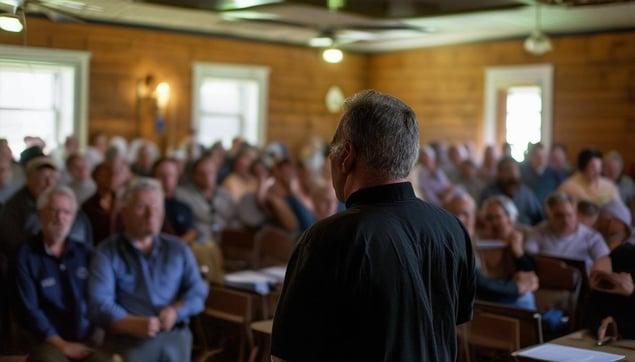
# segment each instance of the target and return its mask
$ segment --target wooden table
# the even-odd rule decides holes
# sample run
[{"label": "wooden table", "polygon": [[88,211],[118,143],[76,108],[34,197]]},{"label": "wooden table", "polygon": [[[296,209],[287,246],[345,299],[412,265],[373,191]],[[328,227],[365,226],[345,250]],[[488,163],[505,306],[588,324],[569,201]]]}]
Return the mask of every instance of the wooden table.
[{"label": "wooden table", "polygon": [[[624,361],[635,362],[635,340],[625,340],[613,341],[604,346],[597,346],[595,336],[593,336],[589,330],[581,330],[558,338],[550,341],[548,343],[556,344],[573,347],[621,355],[625,356]],[[519,361],[531,361],[531,359],[518,358]]]}]

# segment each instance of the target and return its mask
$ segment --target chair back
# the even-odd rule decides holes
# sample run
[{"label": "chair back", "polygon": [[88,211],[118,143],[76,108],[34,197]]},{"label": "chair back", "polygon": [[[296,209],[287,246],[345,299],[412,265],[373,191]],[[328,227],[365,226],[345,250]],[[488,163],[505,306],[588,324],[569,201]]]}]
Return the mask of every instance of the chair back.
[{"label": "chair back", "polygon": [[220,235],[220,244],[223,257],[225,270],[232,271],[251,269],[256,266],[258,254],[258,246],[253,232],[241,229],[232,229],[230,228],[221,230]]},{"label": "chair back", "polygon": [[460,356],[462,361],[479,360],[508,360],[511,353],[522,348],[543,342],[542,332],[541,317],[539,313],[535,311],[486,302],[475,301],[472,320],[459,328],[459,336]]},{"label": "chair back", "polygon": [[268,226],[260,230],[256,235],[256,243],[259,247],[258,265],[260,268],[269,266],[282,265],[286,265],[288,262],[295,247],[297,238],[291,236],[285,231],[279,228]]},{"label": "chair back", "polygon": [[543,312],[549,309],[561,309],[569,319],[569,332],[578,328],[578,318],[580,314],[578,309],[582,296],[582,292],[585,287],[585,281],[589,282],[586,275],[586,268],[583,261],[578,262],[571,260],[568,263],[566,259],[543,255],[535,255],[534,260],[536,264],[536,272],[538,276],[540,284],[539,289],[535,292],[536,302],[539,311]]},{"label": "chair back", "polygon": [[[204,316],[237,325],[239,331],[238,341],[239,339],[237,361],[245,361],[246,353],[250,352],[254,347],[253,338],[250,328],[250,324],[253,319],[253,296],[252,294],[217,285],[210,285],[210,291],[205,305]],[[221,346],[222,349],[234,348],[235,345],[229,346]],[[222,333],[227,336],[229,333]]]}]

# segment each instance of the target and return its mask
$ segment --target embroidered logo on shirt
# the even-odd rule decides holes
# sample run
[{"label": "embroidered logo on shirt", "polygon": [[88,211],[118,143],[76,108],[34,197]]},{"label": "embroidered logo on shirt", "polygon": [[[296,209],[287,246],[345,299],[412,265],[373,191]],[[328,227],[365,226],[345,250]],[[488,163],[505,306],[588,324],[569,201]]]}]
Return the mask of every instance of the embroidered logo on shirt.
[{"label": "embroidered logo on shirt", "polygon": [[76,274],[79,279],[87,279],[88,277],[88,272],[87,268],[82,266],[83,267],[79,267],[76,271]]},{"label": "embroidered logo on shirt", "polygon": [[56,285],[56,281],[55,278],[51,277],[49,278],[43,279],[41,282],[42,287],[46,288],[47,287],[51,287]]}]

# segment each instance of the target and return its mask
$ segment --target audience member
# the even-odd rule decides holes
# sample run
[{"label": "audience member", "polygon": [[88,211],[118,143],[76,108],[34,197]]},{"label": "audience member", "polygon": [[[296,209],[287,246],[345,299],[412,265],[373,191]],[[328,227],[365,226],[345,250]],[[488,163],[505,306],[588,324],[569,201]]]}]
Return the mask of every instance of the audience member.
[{"label": "audience member", "polygon": [[113,236],[99,245],[91,263],[89,290],[89,310],[94,322],[108,330],[104,343],[104,349],[111,353],[117,353],[126,361],[169,361],[178,362],[191,361],[192,337],[188,324],[189,318],[203,310],[208,289],[199,272],[192,253],[183,242],[173,237],[160,233],[163,217],[163,197],[160,184],[155,179],[139,178],[132,181],[123,195],[123,220],[125,229],[124,233]]},{"label": "audience member", "polygon": [[114,225],[116,212],[117,194],[116,196],[117,179],[114,173],[112,164],[107,162],[102,162],[93,169],[92,173],[92,177],[96,186],[96,192],[82,204],[82,210],[90,221],[92,228],[94,242],[98,244],[112,234],[115,229]]},{"label": "audience member", "polygon": [[194,226],[194,218],[192,210],[188,205],[175,198],[175,195],[178,183],[178,168],[177,164],[173,159],[167,158],[159,158],[152,167],[152,176],[161,182],[164,198],[164,209],[165,213],[164,222],[162,229],[163,232],[176,236],[190,245],[196,240],[197,236],[196,230]]},{"label": "audience member", "polygon": [[525,250],[529,253],[574,259],[585,261],[588,273],[594,268],[605,268],[608,255],[610,251],[603,239],[601,234],[583,224],[578,223],[577,218],[576,203],[570,195],[560,192],[550,194],[545,201],[545,208],[547,212],[547,220],[529,232],[525,246]]},{"label": "audience member", "polygon": [[590,228],[594,228],[600,212],[599,206],[592,202],[587,200],[579,200],[576,207],[577,215],[578,222],[585,225]]},{"label": "audience member", "polygon": [[12,160],[2,155],[0,155],[0,210],[2,206],[22,185],[18,183],[13,182],[12,177]]},{"label": "audience member", "polygon": [[574,171],[573,167],[569,164],[568,159],[566,146],[560,143],[556,143],[551,146],[549,157],[549,166],[558,172],[563,180],[569,177]]},{"label": "audience member", "polygon": [[99,131],[94,133],[90,136],[89,145],[86,151],[86,159],[91,170],[91,171],[99,164],[104,161],[105,157],[106,150],[108,146],[108,139],[107,135],[103,132]]},{"label": "audience member", "polygon": [[480,179],[486,184],[494,181],[496,177],[497,171],[498,158],[496,148],[494,145],[487,145],[484,150],[483,157],[479,170],[478,174]]},{"label": "audience member", "polygon": [[42,227],[40,233],[22,245],[17,257],[17,291],[22,307],[22,314],[25,321],[24,326],[37,342],[29,348],[28,361],[111,361],[109,357],[95,350],[91,345],[98,341],[92,339],[95,330],[87,315],[87,292],[88,268],[93,246],[86,240],[75,240],[69,235],[77,210],[77,202],[73,191],[65,186],[54,186],[40,194],[37,201],[39,222]]},{"label": "audience member", "polygon": [[461,171],[458,183],[458,185],[465,189],[473,199],[478,199],[485,186],[485,184],[482,179],[478,175],[478,169],[474,161],[470,159],[466,159],[461,165]]},{"label": "audience member", "polygon": [[601,176],[602,164],[602,153],[596,149],[590,148],[585,148],[578,154],[577,167],[577,171],[562,183],[558,189],[558,191],[566,193],[572,196],[575,200],[586,199],[595,203],[600,206],[605,204],[614,199],[621,200],[619,193],[613,182]]},{"label": "audience member", "polygon": [[484,256],[480,261],[480,271],[487,277],[500,280],[514,280],[520,287],[517,294],[511,293],[502,295],[490,294],[485,296],[488,300],[525,309],[536,309],[535,298],[533,293],[538,287],[538,281],[534,271],[534,264],[524,252],[524,234],[514,226],[519,213],[512,200],[504,195],[495,195],[485,200],[481,208],[482,217],[484,221],[484,229],[479,239],[501,241],[504,245],[504,254],[493,254],[490,260],[489,254]]},{"label": "audience member", "polygon": [[238,152],[234,158],[232,168],[230,173],[224,180],[221,186],[221,188],[230,193],[235,203],[238,203],[245,194],[256,191],[258,185],[258,181],[254,175],[250,171],[250,166],[257,157],[256,150],[245,144]]},{"label": "audience member", "polygon": [[130,171],[137,176],[149,177],[152,173],[152,167],[158,156],[158,151],[156,145],[149,141],[141,139],[137,144],[136,148],[131,146],[131,153],[133,153],[133,158],[130,165]]},{"label": "audience member", "polygon": [[[493,302],[507,302],[512,301],[511,304],[522,306],[522,303],[515,303],[527,293],[534,292],[538,287],[538,279],[534,271],[516,271],[511,278],[507,278],[501,279],[489,277],[481,272],[481,262],[478,251],[476,257],[477,272],[476,277],[476,295],[477,299]],[[449,197],[444,203],[443,207],[457,217],[463,224],[472,238],[474,250],[478,250],[475,232],[476,206],[473,198],[468,193],[460,192]],[[529,303],[525,306],[532,307]]]},{"label": "audience member", "polygon": [[522,183],[531,188],[540,203],[544,202],[545,198],[557,189],[564,179],[561,174],[549,166],[548,161],[548,157],[543,143],[537,143],[529,145],[527,152],[527,158],[520,167]]},{"label": "audience member", "polygon": [[[463,161],[467,158],[466,151],[463,145],[458,143],[453,143],[448,149],[448,158],[449,162],[445,164],[441,167],[452,184],[458,181],[460,173],[460,168]],[[439,204],[436,205],[439,206]]]},{"label": "audience member", "polygon": [[218,242],[218,234],[222,229],[236,227],[240,226],[236,214],[236,207],[230,194],[224,190],[217,187],[218,160],[209,156],[205,156],[197,160],[193,165],[193,184],[182,188],[177,188],[175,192],[175,197],[189,206],[193,212],[194,218],[194,223],[197,233],[196,243],[204,243],[210,241]]},{"label": "audience member", "polygon": [[628,208],[632,211],[635,206],[635,183],[632,178],[624,173],[624,166],[622,157],[620,153],[614,150],[609,152],[604,156],[603,163],[603,176],[615,183],[618,189],[621,199]]},{"label": "audience member", "polygon": [[544,214],[540,203],[533,192],[527,186],[522,183],[519,167],[516,161],[512,158],[507,157],[499,160],[498,164],[496,180],[485,188],[481,194],[480,199],[480,205],[489,197],[497,195],[503,195],[512,199],[519,213],[516,222],[525,225],[535,225],[544,219]]},{"label": "audience member", "polygon": [[630,243],[623,243],[610,253],[611,267],[610,271],[596,270],[592,271],[590,278],[590,285],[593,290],[589,299],[589,310],[588,323],[593,333],[597,333],[598,339],[603,340],[607,334],[607,328],[609,324],[615,324],[619,336],[626,339],[635,339],[635,299],[633,278],[635,278],[635,245]]},{"label": "audience member", "polygon": [[75,193],[79,204],[81,204],[94,194],[97,188],[95,182],[91,177],[90,169],[85,157],[76,153],[69,156],[66,161],[67,184]]},{"label": "audience member", "polygon": [[603,237],[610,249],[612,250],[625,242],[635,242],[635,236],[632,232],[630,211],[626,207],[620,200],[612,200],[600,208],[599,216],[595,225],[596,229]]},{"label": "audience member", "polygon": [[79,141],[75,135],[70,135],[66,137],[66,138],[64,143],[53,150],[47,155],[55,161],[60,171],[60,181],[63,183],[68,183],[66,171],[67,161],[70,155],[79,153]]},{"label": "audience member", "polygon": [[[41,156],[30,160],[26,168],[26,185],[12,196],[6,203],[0,213],[0,249],[11,260],[20,246],[41,231],[41,227],[37,217],[36,200],[47,188],[56,185],[58,177],[57,167],[54,161],[47,157]],[[93,243],[90,222],[83,213],[78,213],[71,230],[71,236],[79,240]]]},{"label": "audience member", "polygon": [[292,161],[285,159],[276,163],[272,169],[272,174],[275,182],[269,188],[267,193],[265,206],[271,217],[272,221],[278,226],[292,233],[303,233],[315,220],[313,213],[313,205],[307,205],[304,201],[308,199],[302,192],[300,187],[296,169]]},{"label": "audience member", "polygon": [[419,157],[419,163],[422,167],[419,175],[418,176],[418,185],[419,191],[423,194],[423,198],[428,202],[436,206],[441,206],[441,201],[445,195],[452,191],[453,186],[443,170],[438,166],[436,153],[432,147],[428,146],[424,146],[421,151]]}]

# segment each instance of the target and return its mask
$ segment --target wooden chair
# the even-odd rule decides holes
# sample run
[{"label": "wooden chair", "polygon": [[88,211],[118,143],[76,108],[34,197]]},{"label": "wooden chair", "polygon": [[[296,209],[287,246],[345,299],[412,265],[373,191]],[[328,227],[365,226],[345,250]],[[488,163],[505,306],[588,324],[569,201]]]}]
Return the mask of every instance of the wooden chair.
[{"label": "wooden chair", "polygon": [[[579,315],[578,311],[578,307],[586,278],[586,271],[579,269],[580,265],[576,266],[573,260],[569,263],[565,260],[554,257],[542,255],[535,255],[534,260],[536,264],[536,272],[538,276],[540,285],[539,289],[535,292],[536,302],[539,311],[544,312],[549,309],[557,309],[562,310],[568,319],[566,332],[571,332],[579,327],[578,319]],[[584,269],[584,262],[581,262]]]},{"label": "wooden chair", "polygon": [[220,336],[216,335],[216,340],[212,347],[207,346],[197,359],[198,362],[206,361],[211,357],[221,354],[235,352],[237,355],[236,360],[241,362],[246,360],[246,352],[251,352],[254,346],[252,333],[250,327],[250,323],[252,322],[253,296],[248,293],[221,286],[211,285],[204,312],[201,319],[201,323],[199,333],[203,333],[203,339],[209,342],[211,331],[209,327],[210,323],[206,323],[205,319],[220,321],[223,326],[232,325],[236,327],[234,332],[237,331],[238,343],[238,347],[237,351],[231,351],[233,346],[226,342],[232,334],[232,330],[227,329],[221,330]]},{"label": "wooden chair", "polygon": [[258,267],[262,268],[263,267],[287,264],[295,246],[297,240],[295,237],[291,237],[287,232],[279,228],[267,226],[260,230],[256,235],[256,243],[259,247],[258,263]]},{"label": "wooden chair", "polygon": [[459,345],[468,350],[467,356],[461,360],[481,360],[483,354],[487,355],[484,359],[501,360],[509,360],[512,352],[522,348],[543,342],[541,320],[540,314],[534,311],[487,302],[477,301],[474,305],[473,320],[460,329],[459,340]]},{"label": "wooden chair", "polygon": [[256,266],[259,250],[254,233],[250,231],[239,229],[223,229],[220,233],[220,244],[223,257],[225,270],[230,271],[236,271],[240,270],[251,269]]}]

